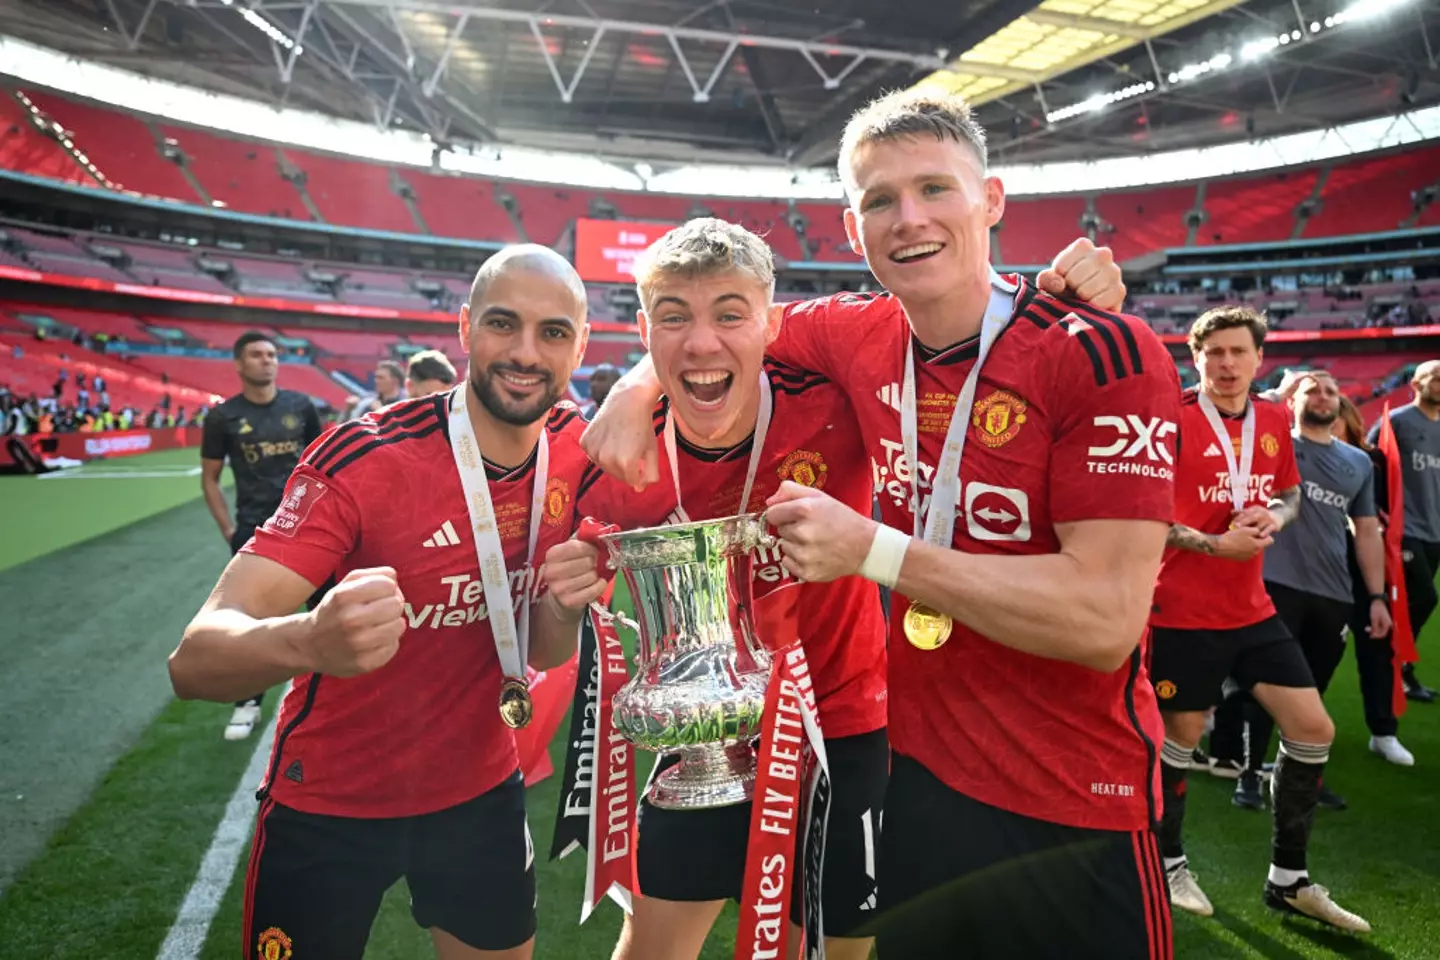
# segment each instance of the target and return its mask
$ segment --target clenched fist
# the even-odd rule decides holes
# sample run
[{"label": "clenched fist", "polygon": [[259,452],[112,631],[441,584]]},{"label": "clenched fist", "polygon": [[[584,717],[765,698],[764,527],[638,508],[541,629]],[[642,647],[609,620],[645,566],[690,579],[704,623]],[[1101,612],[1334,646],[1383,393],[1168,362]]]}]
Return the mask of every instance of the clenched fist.
[{"label": "clenched fist", "polygon": [[400,639],[405,629],[404,600],[393,567],[354,569],[330,591],[310,614],[311,628],[303,642],[305,656],[314,672],[339,677],[351,677],[371,672],[385,665],[398,651]]},{"label": "clenched fist", "polygon": [[548,586],[548,595],[557,613],[564,619],[579,621],[590,603],[603,595],[610,580],[600,575],[598,563],[599,551],[595,545],[576,539],[572,539],[556,545],[548,550],[542,566],[542,574]]}]

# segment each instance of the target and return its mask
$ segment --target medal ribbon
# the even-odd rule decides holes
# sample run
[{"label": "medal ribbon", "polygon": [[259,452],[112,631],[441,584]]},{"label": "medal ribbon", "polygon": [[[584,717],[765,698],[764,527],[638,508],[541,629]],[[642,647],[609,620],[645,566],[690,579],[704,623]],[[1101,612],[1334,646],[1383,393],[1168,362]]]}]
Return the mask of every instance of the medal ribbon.
[{"label": "medal ribbon", "polygon": [[[797,869],[797,849],[802,827],[802,804],[807,759],[815,764],[808,805],[812,816],[828,817],[828,765],[812,683],[802,644],[796,643],[774,653],[762,729],[734,956],[735,960],[765,960],[786,957],[793,883],[808,876],[810,880],[804,892],[807,955],[812,958],[824,957],[817,870]],[[806,850],[806,859],[823,861],[823,824],[810,824],[812,839],[819,830],[821,850]]]},{"label": "medal ribbon", "polygon": [[980,332],[979,354],[958,396],[945,437],[943,452],[936,469],[928,513],[922,528],[922,502],[919,489],[920,467],[918,456],[918,418],[915,379],[914,344],[907,341],[906,360],[900,410],[903,447],[912,486],[913,535],[937,546],[951,548],[960,491],[960,466],[980,372],[990,351],[1008,322],[1014,310],[1014,289],[1010,288],[992,270],[990,299]]},{"label": "medal ribbon", "polygon": [[[760,401],[744,487],[737,513],[746,513],[753,488],[769,427],[773,409],[773,397],[770,383],[763,369],[759,377]],[[676,430],[672,411],[666,417],[663,429],[663,440],[669,461],[676,501],[676,513],[680,523],[690,522],[682,502],[677,453]]]},{"label": "medal ribbon", "polygon": [[1254,402],[1247,402],[1247,410],[1242,424],[1240,457],[1237,463],[1232,439],[1212,399],[1201,390],[1198,395],[1198,403],[1213,431],[1224,458],[1230,482],[1232,511],[1237,513],[1245,509],[1253,460],[1256,417]]},{"label": "medal ribbon", "polygon": [[[484,592],[488,619],[500,665],[507,679],[525,683],[530,621],[529,584],[523,585],[518,625],[506,570],[503,549],[480,448],[469,417],[470,389],[468,381],[452,393],[449,409],[449,428],[452,452],[468,508]],[[529,518],[529,538],[525,564],[527,570],[532,564],[538,540],[548,475],[548,441],[546,432],[542,429],[538,443]]]}]

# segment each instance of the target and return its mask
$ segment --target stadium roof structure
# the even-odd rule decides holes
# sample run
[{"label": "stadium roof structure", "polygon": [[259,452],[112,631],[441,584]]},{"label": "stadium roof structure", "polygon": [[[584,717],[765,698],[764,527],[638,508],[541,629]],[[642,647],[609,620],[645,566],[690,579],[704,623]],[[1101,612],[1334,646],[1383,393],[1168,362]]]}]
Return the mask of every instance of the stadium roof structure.
[{"label": "stadium roof structure", "polygon": [[998,162],[1019,163],[1122,157],[1259,136],[1301,132],[1439,102],[1440,4],[1432,0],[948,0],[239,0],[0,0],[0,31],[76,56],[177,83],[427,135],[441,147],[512,144],[650,160],[658,167],[708,160],[813,167],[832,161],[842,124],[855,107],[881,91],[918,84],[962,91],[977,104]]}]

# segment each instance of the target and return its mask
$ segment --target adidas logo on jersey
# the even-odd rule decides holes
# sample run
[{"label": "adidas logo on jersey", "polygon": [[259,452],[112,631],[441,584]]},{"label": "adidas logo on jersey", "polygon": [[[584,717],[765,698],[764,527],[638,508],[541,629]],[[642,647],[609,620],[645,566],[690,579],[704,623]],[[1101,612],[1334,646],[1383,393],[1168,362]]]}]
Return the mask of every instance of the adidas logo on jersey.
[{"label": "adidas logo on jersey", "polygon": [[1204,452],[1203,457],[1223,457],[1223,452],[1216,442],[1212,441],[1208,447]]},{"label": "adidas logo on jersey", "polygon": [[422,542],[422,547],[429,548],[455,546],[460,545],[460,540],[451,522],[447,520],[431,537]]},{"label": "adidas logo on jersey", "polygon": [[902,391],[899,383],[891,383],[880,388],[877,392],[877,397],[880,401],[898,412],[901,408],[901,401]]}]

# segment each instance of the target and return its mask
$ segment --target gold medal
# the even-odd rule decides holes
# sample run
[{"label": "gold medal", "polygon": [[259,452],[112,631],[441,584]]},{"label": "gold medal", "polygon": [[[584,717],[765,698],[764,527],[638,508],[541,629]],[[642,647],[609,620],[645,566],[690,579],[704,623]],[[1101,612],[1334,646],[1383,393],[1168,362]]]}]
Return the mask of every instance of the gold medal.
[{"label": "gold medal", "polygon": [[928,651],[937,649],[947,641],[952,631],[953,621],[950,616],[939,612],[917,602],[912,601],[906,611],[903,621],[903,627],[906,637],[912,645],[919,649]]},{"label": "gold medal", "polygon": [[533,714],[533,702],[527,686],[523,681],[515,679],[507,679],[503,686],[499,701],[499,711],[503,722],[512,729],[520,729],[529,724]]}]

